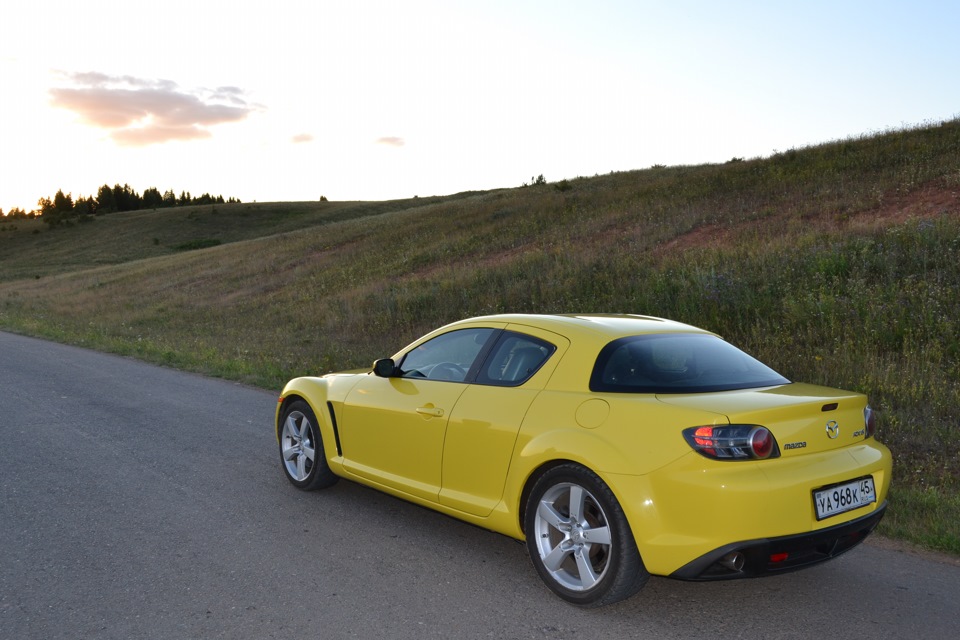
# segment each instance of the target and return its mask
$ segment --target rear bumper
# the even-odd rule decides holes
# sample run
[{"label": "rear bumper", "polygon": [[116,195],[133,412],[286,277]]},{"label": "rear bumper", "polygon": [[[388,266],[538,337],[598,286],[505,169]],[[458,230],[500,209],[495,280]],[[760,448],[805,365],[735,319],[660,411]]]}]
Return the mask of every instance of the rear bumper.
[{"label": "rear bumper", "polygon": [[864,517],[828,528],[802,534],[732,543],[714,550],[685,565],[669,576],[685,580],[716,580],[766,576],[796,570],[831,559],[858,545],[870,534],[883,517],[887,505],[886,502]]}]

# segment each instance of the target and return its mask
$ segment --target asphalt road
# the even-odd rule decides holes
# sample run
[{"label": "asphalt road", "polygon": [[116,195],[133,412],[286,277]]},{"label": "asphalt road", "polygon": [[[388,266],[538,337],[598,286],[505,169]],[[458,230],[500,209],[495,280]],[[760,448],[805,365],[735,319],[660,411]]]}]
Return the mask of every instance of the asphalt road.
[{"label": "asphalt road", "polygon": [[960,565],[949,560],[869,543],[826,565],[774,578],[717,583],[686,583],[655,577],[634,599],[599,610],[579,610],[554,597],[539,581],[521,544],[345,481],[322,492],[303,493],[293,489],[281,474],[272,427],[275,394],[84,350],[0,332],[0,639],[154,638],[548,638],[552,639],[651,638],[960,638]]}]

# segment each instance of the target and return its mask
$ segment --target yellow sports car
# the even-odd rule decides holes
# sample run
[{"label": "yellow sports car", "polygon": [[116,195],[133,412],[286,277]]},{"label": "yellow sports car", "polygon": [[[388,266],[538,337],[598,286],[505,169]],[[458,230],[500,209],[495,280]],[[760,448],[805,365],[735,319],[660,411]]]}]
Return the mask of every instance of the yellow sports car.
[{"label": "yellow sports car", "polygon": [[433,331],[369,370],[294,379],[285,386],[277,406],[276,432],[283,471],[294,486],[306,490],[329,486],[341,476],[525,542],[535,568],[547,586],[566,601],[583,606],[607,605],[636,593],[652,574],[692,580],[753,577],[793,570],[832,558],[863,541],[883,517],[891,475],[891,452],[874,438],[874,416],[863,394],[792,382],[708,331],[668,320],[634,315],[496,315],[460,321]]}]

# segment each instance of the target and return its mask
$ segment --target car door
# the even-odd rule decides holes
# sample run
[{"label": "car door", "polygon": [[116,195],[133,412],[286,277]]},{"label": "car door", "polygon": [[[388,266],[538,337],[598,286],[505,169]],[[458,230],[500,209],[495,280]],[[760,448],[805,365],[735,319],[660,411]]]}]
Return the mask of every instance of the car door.
[{"label": "car door", "polygon": [[566,339],[550,332],[523,327],[513,332],[509,326],[499,337],[477,370],[474,381],[459,398],[447,425],[443,451],[442,486],[439,498],[442,504],[479,516],[488,516],[501,499],[518,432],[528,409],[537,395],[544,387],[568,343]]},{"label": "car door", "polygon": [[460,329],[441,334],[414,347],[397,362],[397,375],[390,377],[367,376],[350,391],[344,402],[342,423],[339,427],[345,468],[349,472],[427,500],[437,501],[440,488],[443,445],[446,427],[453,408],[468,386],[466,381],[478,357],[497,332],[498,328],[477,327]]}]

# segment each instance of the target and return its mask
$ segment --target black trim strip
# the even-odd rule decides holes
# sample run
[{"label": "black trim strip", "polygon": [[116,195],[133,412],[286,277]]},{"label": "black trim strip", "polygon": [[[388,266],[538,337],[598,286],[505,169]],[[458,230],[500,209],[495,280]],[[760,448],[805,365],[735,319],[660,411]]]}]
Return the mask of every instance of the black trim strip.
[{"label": "black trim strip", "polygon": [[[886,501],[874,511],[858,519],[832,527],[802,534],[732,543],[719,548],[696,559],[674,572],[670,577],[694,581],[717,580],[767,576],[799,569],[831,559],[853,548],[863,542],[882,519],[887,506]],[[735,571],[721,565],[720,560],[734,552],[742,554],[744,561],[742,570]],[[781,561],[773,562],[771,557],[780,554],[787,556]]]},{"label": "black trim strip", "polygon": [[332,402],[328,401],[327,406],[334,432],[337,455],[341,457],[343,456],[338,425],[337,420]]}]

